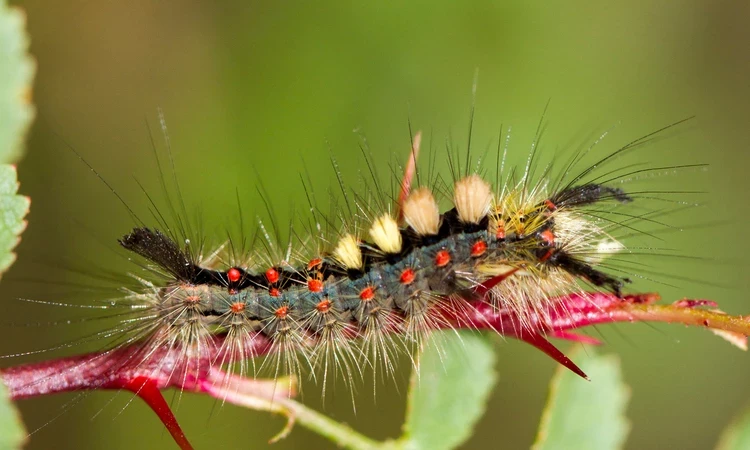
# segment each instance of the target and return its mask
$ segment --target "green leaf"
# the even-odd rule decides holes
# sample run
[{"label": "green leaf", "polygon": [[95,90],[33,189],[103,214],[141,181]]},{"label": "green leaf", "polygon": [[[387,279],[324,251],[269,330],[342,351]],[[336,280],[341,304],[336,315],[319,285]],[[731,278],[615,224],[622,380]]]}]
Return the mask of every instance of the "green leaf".
[{"label": "green leaf", "polygon": [[[5,163],[16,161],[22,156],[24,148],[23,144],[25,135],[34,115],[34,109],[31,103],[31,85],[35,69],[34,62],[28,54],[28,39],[24,29],[25,25],[25,17],[19,9],[8,7],[5,0],[0,0],[0,274],[4,273],[16,259],[13,250],[20,240],[20,234],[26,227],[25,216],[28,212],[30,204],[29,198],[17,195],[18,187],[16,167]],[[6,387],[0,383],[0,449],[20,449],[25,442],[27,435],[18,413],[8,396]]]},{"label": "green leaf", "polygon": [[35,70],[35,63],[27,52],[29,41],[25,31],[25,16],[19,9],[9,7],[4,0],[0,0],[0,163],[8,163],[17,161],[23,154],[23,141],[27,130],[30,125],[34,115],[34,109],[31,103],[31,86]]},{"label": "green leaf", "polygon": [[748,409],[739,416],[726,428],[722,434],[718,444],[715,450],[742,450],[750,448],[750,409]]},{"label": "green leaf", "polygon": [[0,450],[20,449],[27,439],[28,435],[17,411],[9,399],[6,387],[0,382]]},{"label": "green leaf", "polygon": [[587,347],[585,352],[581,351],[575,352],[571,356],[581,368],[590,377],[591,381],[584,380],[564,367],[559,367],[551,383],[549,397],[532,450],[574,449],[579,450],[611,450],[623,448],[630,426],[624,414],[631,391],[623,382],[620,370],[619,360],[613,356],[601,356],[596,354],[592,348]]},{"label": "green leaf", "polygon": [[26,227],[26,221],[23,220],[29,209],[30,201],[28,197],[17,195],[18,184],[16,176],[16,170],[14,166],[10,165],[0,165],[0,274],[7,270],[11,264],[15,261],[16,255],[12,251],[20,240],[20,234]]},{"label": "green leaf", "polygon": [[487,400],[497,379],[497,374],[494,368],[496,359],[494,347],[488,337],[471,331],[433,333],[419,359],[419,371],[412,374],[407,415],[403,435],[399,442],[401,448],[438,450],[455,448],[468,439],[474,426],[484,412]]}]

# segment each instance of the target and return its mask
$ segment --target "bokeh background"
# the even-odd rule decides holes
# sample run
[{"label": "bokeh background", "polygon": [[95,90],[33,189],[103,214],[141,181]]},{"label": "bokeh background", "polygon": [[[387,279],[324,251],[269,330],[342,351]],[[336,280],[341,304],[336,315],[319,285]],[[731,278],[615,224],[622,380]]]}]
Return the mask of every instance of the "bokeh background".
[{"label": "bokeh background", "polygon": [[[28,153],[18,169],[23,191],[33,199],[29,227],[18,250],[18,262],[2,282],[3,321],[30,325],[86,315],[84,311],[24,304],[14,297],[82,302],[87,281],[59,268],[81,267],[93,275],[119,271],[123,260],[114,255],[115,239],[133,226],[124,208],[65,146],[70,143],[139,212],[149,209],[133,178],[159,192],[147,124],[158,131],[157,106],[165,111],[187,204],[199,206],[207,232],[221,234],[236,218],[235,191],[239,192],[247,215],[263,212],[256,185],[265,184],[281,223],[287,223],[292,206],[304,205],[298,173],[306,169],[322,190],[331,183],[329,155],[334,154],[347,178],[363,168],[358,148],[364,133],[384,173],[392,154],[404,155],[409,143],[408,124],[433,134],[438,149],[447,135],[463,143],[467,133],[473,76],[479,71],[474,141],[480,150],[495,140],[501,124],[513,126],[511,162],[522,163],[545,104],[549,101],[547,151],[594,130],[620,124],[610,147],[692,114],[698,118],[682,132],[639,157],[654,163],[710,162],[710,171],[660,180],[662,186],[710,193],[687,195],[687,201],[704,205],[667,218],[683,232],[667,233],[663,247],[704,258],[648,261],[655,273],[637,283],[639,290],[660,290],[666,299],[712,298],[730,313],[748,313],[748,189],[750,94],[750,6],[743,2],[555,2],[551,4],[491,1],[337,2],[172,1],[144,2],[30,0],[16,3],[27,11],[32,52],[39,66],[33,94],[39,115],[30,135]],[[712,449],[722,428],[750,401],[750,357],[705,331],[665,325],[621,324],[592,331],[607,342],[606,351],[618,354],[633,397],[628,411],[633,427],[627,449]],[[29,449],[175,448],[150,410],[129,395],[100,392],[81,397],[71,394],[20,402],[28,429],[42,428],[31,437]],[[555,364],[523,343],[498,344],[500,382],[467,448],[528,448],[533,438]],[[178,416],[197,448],[261,448],[283,426],[283,419],[186,394],[179,399]],[[397,384],[380,387],[375,402],[367,385],[361,386],[355,415],[346,389],[328,397],[323,407],[317,386],[306,385],[304,401],[374,438],[397,437],[403,419],[408,365],[402,364]],[[0,328],[2,353],[47,349],[84,335],[97,323]],[[330,448],[332,444],[300,427],[273,448]],[[46,354],[4,360],[3,365],[42,359]],[[61,348],[49,354],[69,354],[82,350]]]}]

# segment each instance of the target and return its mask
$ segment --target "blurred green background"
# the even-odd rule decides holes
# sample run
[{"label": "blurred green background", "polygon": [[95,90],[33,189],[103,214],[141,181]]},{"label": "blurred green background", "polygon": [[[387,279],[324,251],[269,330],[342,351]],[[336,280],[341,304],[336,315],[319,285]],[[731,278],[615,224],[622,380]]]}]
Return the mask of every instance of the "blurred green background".
[{"label": "blurred green background", "polygon": [[[22,304],[15,296],[72,302],[83,289],[54,284],[65,276],[60,267],[82,266],[94,273],[118,272],[122,261],[112,254],[116,239],[133,225],[122,206],[64,145],[70,142],[139,213],[149,208],[132,177],[159,192],[146,123],[157,129],[156,107],[164,108],[176,156],[177,170],[189,205],[199,205],[208,232],[220,236],[236,217],[235,189],[249,218],[263,209],[255,188],[261,181],[269,191],[281,223],[287,223],[292,206],[304,206],[298,173],[307,169],[321,190],[331,184],[329,154],[335,155],[349,180],[363,169],[357,145],[364,132],[385,173],[392,154],[404,155],[409,144],[408,119],[414,128],[432,132],[438,149],[447,135],[465,142],[474,72],[480,71],[474,141],[479,150],[495,140],[501,124],[512,125],[511,162],[522,163],[545,104],[549,99],[547,151],[599,128],[621,123],[609,148],[694,113],[699,118],[684,132],[641,155],[654,163],[710,162],[710,171],[674,178],[680,189],[711,191],[688,198],[706,204],[668,218],[686,231],[666,235],[664,246],[707,260],[649,260],[655,272],[678,274],[682,279],[651,275],[670,286],[639,280],[638,290],[659,290],[669,301],[683,297],[716,299],[728,313],[750,313],[746,260],[750,246],[742,228],[748,223],[748,120],[750,116],[750,5],[746,2],[572,2],[560,3],[416,1],[400,6],[383,2],[139,2],[34,0],[16,3],[27,11],[32,53],[39,64],[33,93],[39,116],[30,136],[28,153],[18,169],[22,192],[33,198],[29,226],[18,252],[18,261],[3,283],[4,321],[24,325],[86,315],[84,311]],[[633,425],[628,449],[711,449],[720,431],[750,400],[750,357],[706,332],[679,326],[621,324],[592,331],[607,342],[606,350],[620,355],[633,395],[628,413]],[[29,449],[175,448],[150,410],[127,394],[96,393],[82,397],[71,394],[20,402],[23,417],[32,434]],[[468,448],[528,448],[533,438],[555,364],[537,351],[516,341],[498,344],[500,382]],[[186,394],[177,400],[179,419],[197,448],[260,448],[283,426],[283,419]],[[306,384],[304,401],[374,438],[396,437],[403,419],[408,365],[402,363],[399,383],[380,387],[375,402],[368,382],[359,386],[356,415],[345,388],[320,403],[318,386]],[[49,348],[96,329],[95,324],[2,328],[1,353]],[[298,427],[277,449],[332,447],[325,440]],[[39,360],[47,355],[5,360],[5,364]],[[82,351],[77,348],[53,352],[62,355]]]}]

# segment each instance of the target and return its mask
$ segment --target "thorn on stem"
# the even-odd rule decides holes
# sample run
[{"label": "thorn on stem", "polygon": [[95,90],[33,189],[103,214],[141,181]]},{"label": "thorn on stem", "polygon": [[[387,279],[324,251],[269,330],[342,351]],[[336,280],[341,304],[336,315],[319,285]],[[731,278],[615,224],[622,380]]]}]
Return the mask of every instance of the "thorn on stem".
[{"label": "thorn on stem", "polygon": [[193,450],[193,447],[188,440],[154,380],[144,376],[137,376],[125,382],[122,387],[133,392],[147,403],[166,427],[175,441],[182,450]]}]

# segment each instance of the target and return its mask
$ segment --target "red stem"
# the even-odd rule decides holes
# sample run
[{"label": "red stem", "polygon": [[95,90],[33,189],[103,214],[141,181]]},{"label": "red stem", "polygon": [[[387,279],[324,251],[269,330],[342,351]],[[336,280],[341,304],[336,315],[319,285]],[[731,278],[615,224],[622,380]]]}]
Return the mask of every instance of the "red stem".
[{"label": "red stem", "polygon": [[[212,336],[198,354],[192,354],[189,349],[174,347],[153,347],[146,341],[104,352],[97,352],[8,368],[0,371],[0,379],[8,388],[12,400],[62,392],[95,389],[127,389],[144,399],[164,423],[182,449],[192,449],[159,390],[175,387],[184,391],[205,392],[206,383],[214,381],[213,372],[221,369],[220,362],[225,360],[223,350],[224,336]],[[474,302],[472,308],[459,311],[446,309],[442,312],[455,328],[492,329],[505,336],[517,338],[538,348],[566,367],[582,377],[587,377],[576,365],[545,338],[550,336],[582,342],[587,339],[567,331],[590,325],[613,322],[657,321],[664,322],[675,322],[711,328],[736,335],[741,340],[750,333],[750,322],[747,317],[728,316],[718,311],[698,308],[704,306],[715,306],[712,302],[683,300],[670,305],[654,305],[659,298],[657,294],[642,294],[620,298],[606,293],[572,294],[553,300],[549,308],[541,314],[520,317],[509,311],[496,308],[484,302]],[[271,341],[259,333],[249,342],[245,354],[260,356],[271,351]]]}]

